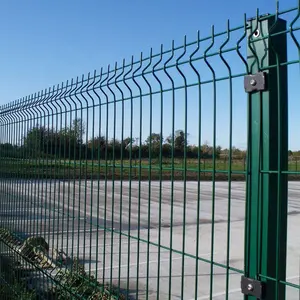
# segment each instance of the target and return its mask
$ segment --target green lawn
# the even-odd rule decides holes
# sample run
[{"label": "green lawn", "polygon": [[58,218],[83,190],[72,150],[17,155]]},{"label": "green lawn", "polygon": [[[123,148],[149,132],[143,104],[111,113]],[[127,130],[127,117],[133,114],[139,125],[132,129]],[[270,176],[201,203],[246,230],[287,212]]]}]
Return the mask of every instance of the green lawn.
[{"label": "green lawn", "polygon": [[[35,178],[78,179],[80,178],[85,179],[124,179],[157,180],[161,179],[164,180],[199,180],[210,180],[214,177],[217,180],[228,180],[229,174],[232,180],[245,180],[246,165],[244,160],[236,159],[231,161],[231,171],[229,167],[229,160],[219,159],[215,161],[211,160],[207,160],[187,159],[186,161],[177,158],[173,160],[164,158],[161,163],[158,159],[150,159],[116,160],[87,161],[83,160],[39,159],[1,159],[0,172],[1,177]],[[300,173],[300,163],[294,161],[290,161],[288,167],[288,171],[295,173],[289,175],[290,179],[300,178],[298,172],[298,168]]]}]

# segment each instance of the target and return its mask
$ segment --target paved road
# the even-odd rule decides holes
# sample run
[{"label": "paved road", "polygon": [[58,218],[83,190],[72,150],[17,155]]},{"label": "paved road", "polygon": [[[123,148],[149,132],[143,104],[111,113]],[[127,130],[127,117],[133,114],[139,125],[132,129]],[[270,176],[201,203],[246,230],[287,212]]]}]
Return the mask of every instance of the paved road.
[{"label": "paved road", "polygon": [[[228,183],[218,181],[215,187],[214,215],[212,202],[213,187],[211,182],[202,182],[198,188],[198,182],[188,182],[185,187],[184,182],[150,182],[130,182],[106,182],[78,182],[48,181],[34,182],[21,181],[13,184],[3,180],[0,184],[1,202],[0,211],[2,224],[7,224],[16,230],[28,234],[38,232],[48,240],[51,247],[63,248],[71,255],[78,255],[85,264],[86,269],[92,272],[105,281],[119,285],[139,299],[156,299],[158,294],[160,299],[174,299],[210,299],[211,294],[215,300],[225,299],[226,283],[226,268],[216,265],[212,266],[208,261],[212,260],[219,265],[228,265],[232,268],[243,270],[244,240],[245,186],[244,182],[232,182],[230,209],[229,216]],[[298,232],[300,223],[300,186],[298,182],[290,182],[289,187],[288,249],[287,270],[288,281],[298,284],[300,264],[300,240]],[[230,293],[229,299],[243,299],[240,289],[240,273],[229,270],[228,292]],[[299,292],[295,289],[287,288],[287,299],[299,299]],[[227,262],[227,249],[229,249],[229,257]],[[229,231],[229,248],[227,245]],[[198,264],[195,256],[199,257]]]}]

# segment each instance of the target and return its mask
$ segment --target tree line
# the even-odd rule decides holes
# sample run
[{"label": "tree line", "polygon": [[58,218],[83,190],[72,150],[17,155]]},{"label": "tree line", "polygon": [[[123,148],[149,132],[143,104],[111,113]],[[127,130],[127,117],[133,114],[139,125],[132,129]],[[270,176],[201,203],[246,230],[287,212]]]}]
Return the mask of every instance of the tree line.
[{"label": "tree line", "polygon": [[[134,138],[126,137],[121,141],[117,139],[109,139],[102,135],[96,136],[86,141],[82,140],[85,133],[85,126],[81,119],[74,119],[70,127],[65,127],[59,130],[38,125],[29,130],[22,140],[21,146],[14,145],[10,143],[4,143],[0,144],[1,157],[53,158],[58,157],[65,159],[100,159],[126,159],[139,157],[144,158],[157,158],[161,157],[166,158],[181,158],[185,156],[188,158],[198,158],[199,156],[204,159],[226,157],[229,153],[229,149],[222,149],[221,146],[214,148],[205,143],[199,147],[188,143],[187,134],[182,130],[177,130],[173,136],[171,135],[164,139],[159,133],[153,133],[148,136],[146,140],[141,142]],[[231,154],[237,157],[244,158],[247,153],[234,147]]]}]

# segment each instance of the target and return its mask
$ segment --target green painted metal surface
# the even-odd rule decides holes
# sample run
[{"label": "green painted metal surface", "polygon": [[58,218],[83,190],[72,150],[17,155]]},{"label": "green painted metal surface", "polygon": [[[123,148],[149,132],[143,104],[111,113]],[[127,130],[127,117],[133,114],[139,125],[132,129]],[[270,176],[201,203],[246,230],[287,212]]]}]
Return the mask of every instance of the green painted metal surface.
[{"label": "green painted metal surface", "polygon": [[[278,3],[274,14],[260,16],[259,12],[250,21],[245,14],[241,26],[233,27],[229,21],[224,26],[224,31],[217,31],[213,25],[209,36],[196,35],[170,44],[121,62],[30,95],[0,107],[0,299],[55,299],[244,299],[256,299],[252,296],[244,296],[241,290],[241,275],[266,283],[266,299],[297,299],[299,291],[299,273],[294,267],[297,263],[297,235],[287,225],[290,219],[291,228],[297,224],[297,202],[288,197],[291,179],[297,185],[300,174],[289,153],[288,146],[291,95],[295,98],[296,71],[288,79],[287,72],[300,63],[300,49],[298,39],[300,6],[280,11]],[[259,72],[266,72],[267,88],[262,92],[246,93],[244,89],[244,77]],[[237,149],[242,137],[246,143],[241,149]],[[288,210],[290,202],[293,216]]]},{"label": "green painted metal surface", "polygon": [[[280,282],[285,280],[286,276],[287,202],[287,174],[281,174],[281,170],[288,170],[288,122],[287,67],[279,65],[287,61],[287,39],[285,35],[272,37],[271,34],[286,31],[286,21],[274,16],[258,21],[257,19],[249,22],[248,34],[249,38],[248,49],[248,62],[251,75],[266,69],[267,91],[250,93],[249,98],[250,108],[248,112],[250,133],[249,138],[250,153],[248,185],[249,195],[247,210],[248,234],[246,238],[247,244],[246,265],[247,275],[251,278],[266,281],[266,294],[269,299],[285,299],[285,285]],[[275,68],[268,68],[274,64]]]}]

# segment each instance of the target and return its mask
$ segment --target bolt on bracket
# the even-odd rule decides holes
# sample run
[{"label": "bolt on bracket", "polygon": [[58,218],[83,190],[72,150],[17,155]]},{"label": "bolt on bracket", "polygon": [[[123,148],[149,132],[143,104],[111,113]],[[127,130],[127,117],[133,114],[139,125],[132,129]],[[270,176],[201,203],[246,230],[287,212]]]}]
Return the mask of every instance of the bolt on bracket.
[{"label": "bolt on bracket", "polygon": [[241,290],[244,295],[247,295],[256,297],[258,299],[264,299],[265,295],[265,283],[243,276],[241,278]]},{"label": "bolt on bracket", "polygon": [[246,75],[244,78],[244,87],[246,92],[249,93],[260,91],[265,91],[267,88],[267,82],[266,77],[267,77],[265,72],[259,72],[255,74]]}]

